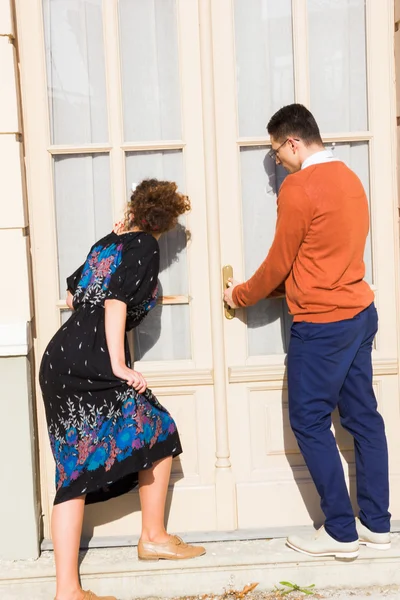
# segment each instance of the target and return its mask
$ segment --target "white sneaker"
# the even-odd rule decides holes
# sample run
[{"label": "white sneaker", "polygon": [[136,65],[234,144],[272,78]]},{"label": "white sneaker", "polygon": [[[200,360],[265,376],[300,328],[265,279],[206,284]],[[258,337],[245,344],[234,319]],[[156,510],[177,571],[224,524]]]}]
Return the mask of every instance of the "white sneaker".
[{"label": "white sneaker", "polygon": [[333,556],[336,558],[356,558],[359,553],[359,541],[357,540],[353,542],[338,542],[328,534],[323,525],[311,539],[305,539],[298,536],[290,536],[287,540],[287,545],[291,548],[297,551],[311,556],[318,557]]},{"label": "white sneaker", "polygon": [[356,526],[359,537],[359,541],[360,545],[364,545],[368,547],[380,550],[386,550],[391,548],[391,541],[390,532],[386,533],[377,533],[373,532],[363,525],[357,517],[356,522]]}]

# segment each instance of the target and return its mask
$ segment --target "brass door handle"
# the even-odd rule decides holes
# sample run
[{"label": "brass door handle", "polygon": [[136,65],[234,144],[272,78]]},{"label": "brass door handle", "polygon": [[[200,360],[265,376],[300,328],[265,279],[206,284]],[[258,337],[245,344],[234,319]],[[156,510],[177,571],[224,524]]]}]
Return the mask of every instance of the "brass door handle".
[{"label": "brass door handle", "polygon": [[[223,288],[224,290],[229,287],[229,283],[228,279],[233,278],[233,269],[231,265],[227,265],[222,268],[223,284]],[[225,303],[224,304],[224,310],[225,318],[229,320],[233,319],[235,316],[235,309],[234,309],[230,307]]]}]

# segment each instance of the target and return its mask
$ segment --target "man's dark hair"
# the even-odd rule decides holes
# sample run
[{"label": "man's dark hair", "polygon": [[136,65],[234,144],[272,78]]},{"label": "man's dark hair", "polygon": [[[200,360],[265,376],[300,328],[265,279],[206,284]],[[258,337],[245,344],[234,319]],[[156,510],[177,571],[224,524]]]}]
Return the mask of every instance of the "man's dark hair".
[{"label": "man's dark hair", "polygon": [[290,137],[298,137],[307,145],[314,143],[323,144],[320,133],[319,128],[311,112],[305,106],[295,103],[283,107],[276,112],[271,118],[267,126],[267,130],[270,136],[272,136],[278,141],[282,141]]}]

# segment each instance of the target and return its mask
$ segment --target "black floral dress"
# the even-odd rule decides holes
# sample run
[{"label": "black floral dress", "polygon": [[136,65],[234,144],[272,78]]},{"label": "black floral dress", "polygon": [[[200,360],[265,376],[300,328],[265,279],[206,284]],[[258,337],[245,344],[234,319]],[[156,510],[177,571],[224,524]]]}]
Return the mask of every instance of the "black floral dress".
[{"label": "black floral dress", "polygon": [[[137,326],[156,303],[159,265],[159,246],[154,237],[141,231],[119,235],[112,233],[99,241],[92,247],[84,265],[67,279],[68,290],[73,294],[74,312],[49,343],[42,359],[39,377],[44,400],[50,441],[56,465],[56,489],[55,504],[86,494],[86,504],[105,500],[127,492],[137,484],[139,471],[151,467],[155,461],[168,456],[177,456],[182,452],[176,425],[167,410],[163,408],[148,388],[142,395],[113,375],[105,335],[105,316],[104,303],[106,299],[117,299],[127,304],[127,331]],[[129,348],[125,339],[126,364],[130,366]]]}]

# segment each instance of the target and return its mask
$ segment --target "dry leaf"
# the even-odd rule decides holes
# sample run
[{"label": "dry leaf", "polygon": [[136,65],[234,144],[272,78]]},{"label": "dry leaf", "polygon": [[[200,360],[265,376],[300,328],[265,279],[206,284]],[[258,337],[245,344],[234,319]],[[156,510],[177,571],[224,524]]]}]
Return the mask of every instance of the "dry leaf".
[{"label": "dry leaf", "polygon": [[245,586],[242,591],[237,593],[237,598],[242,598],[257,587],[259,585],[258,581],[257,583],[252,583],[248,585]]}]

